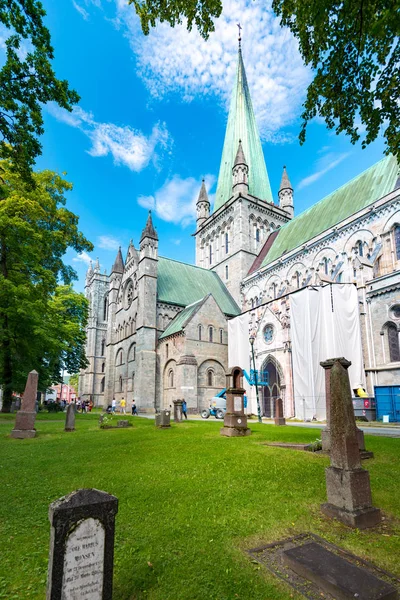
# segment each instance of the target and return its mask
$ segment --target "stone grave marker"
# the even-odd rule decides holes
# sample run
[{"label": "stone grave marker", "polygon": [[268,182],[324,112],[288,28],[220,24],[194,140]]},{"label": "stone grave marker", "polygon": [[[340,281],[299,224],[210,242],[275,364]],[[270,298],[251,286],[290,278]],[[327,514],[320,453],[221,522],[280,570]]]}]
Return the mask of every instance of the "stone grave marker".
[{"label": "stone grave marker", "polygon": [[251,431],[247,425],[247,417],[244,411],[244,398],[245,390],[243,387],[243,370],[239,367],[233,367],[230,372],[226,374],[226,405],[227,409],[224,418],[224,425],[220,430],[220,435],[228,437],[240,437],[250,435]]},{"label": "stone grave marker", "polygon": [[283,410],[283,402],[281,397],[275,399],[275,410],[274,421],[275,425],[281,426],[286,425],[286,421],[284,417]]},{"label": "stone grave marker", "polygon": [[36,434],[35,424],[36,414],[36,402],[38,382],[38,373],[33,369],[28,375],[22,402],[21,410],[17,411],[15,425],[10,437],[23,439],[26,438],[33,438]]},{"label": "stone grave marker", "polygon": [[72,403],[67,406],[66,415],[65,426],[64,430],[68,432],[75,431],[75,410],[74,403]]},{"label": "stone grave marker", "polygon": [[155,415],[155,423],[156,427],[161,428],[168,428],[171,426],[170,423],[170,417],[171,411],[169,410],[164,409]]},{"label": "stone grave marker", "polygon": [[112,600],[114,542],[115,516],[118,510],[118,498],[96,489],[81,489],[52,503],[49,509],[49,517],[51,524],[51,534],[47,593],[46,600]]},{"label": "stone grave marker", "polygon": [[[339,360],[344,368],[348,368],[351,364],[351,362],[342,357],[337,359],[329,359],[320,363],[325,370],[326,407],[326,427],[321,431],[322,451],[329,453],[330,451],[330,406],[331,402],[330,379],[330,372],[335,360]],[[362,459],[371,458],[374,456],[372,452],[365,450],[364,432],[357,427],[357,436],[360,453]]]},{"label": "stone grave marker", "polygon": [[177,422],[181,422],[182,420],[182,406],[183,402],[182,399],[178,399],[173,401],[174,407],[174,421]]},{"label": "stone grave marker", "polygon": [[373,526],[379,523],[381,519],[380,510],[372,506],[372,502],[369,473],[361,467],[361,463],[356,425],[347,368],[349,364],[343,364],[344,358],[333,359],[333,364],[330,370],[330,451],[331,466],[326,469],[326,481],[328,502],[321,506],[322,512],[328,516],[339,520],[351,527],[362,529]]}]

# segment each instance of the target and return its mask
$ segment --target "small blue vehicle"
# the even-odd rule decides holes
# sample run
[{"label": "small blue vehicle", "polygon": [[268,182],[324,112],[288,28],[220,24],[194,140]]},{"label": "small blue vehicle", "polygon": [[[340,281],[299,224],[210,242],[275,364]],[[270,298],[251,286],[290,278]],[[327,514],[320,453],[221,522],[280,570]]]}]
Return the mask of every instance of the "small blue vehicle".
[{"label": "small blue vehicle", "polygon": [[223,419],[226,412],[226,397],[225,393],[227,388],[225,388],[215,396],[211,400],[210,407],[201,411],[201,416],[203,419],[207,419],[211,416],[213,416],[217,419]]}]

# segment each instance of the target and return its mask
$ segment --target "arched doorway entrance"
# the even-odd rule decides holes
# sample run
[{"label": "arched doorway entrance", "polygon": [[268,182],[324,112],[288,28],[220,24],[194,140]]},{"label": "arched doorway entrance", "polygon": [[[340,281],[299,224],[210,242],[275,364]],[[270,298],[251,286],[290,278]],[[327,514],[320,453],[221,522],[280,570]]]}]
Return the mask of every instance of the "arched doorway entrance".
[{"label": "arched doorway entrance", "polygon": [[275,399],[281,396],[281,382],[280,369],[277,363],[274,362],[268,357],[264,363],[263,363],[260,375],[261,381],[265,381],[268,380],[269,384],[266,386],[262,386],[262,412],[265,417],[273,417],[274,413],[274,405]]}]

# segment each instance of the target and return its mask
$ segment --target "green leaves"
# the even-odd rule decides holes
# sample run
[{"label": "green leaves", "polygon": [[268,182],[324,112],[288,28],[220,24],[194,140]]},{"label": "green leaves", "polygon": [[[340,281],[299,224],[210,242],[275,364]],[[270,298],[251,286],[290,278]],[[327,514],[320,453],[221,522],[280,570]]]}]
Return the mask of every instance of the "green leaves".
[{"label": "green leaves", "polygon": [[400,106],[398,100],[400,92],[400,43],[398,38],[400,33],[400,13],[398,0],[347,0],[343,2],[336,0],[321,0],[315,3],[304,0],[273,0],[273,9],[281,18],[281,25],[289,27],[299,42],[300,51],[304,60],[315,72],[314,79],[308,88],[302,116],[303,121],[300,136],[301,143],[305,142],[307,123],[316,116],[323,117],[329,129],[334,129],[337,134],[345,132],[354,145],[360,138],[365,130],[365,137],[361,140],[363,148],[375,140],[381,131],[385,139],[386,153],[392,153],[400,159]]},{"label": "green leaves", "polygon": [[14,168],[28,181],[32,182],[30,171],[36,158],[41,152],[41,145],[38,138],[43,132],[42,104],[53,101],[70,112],[79,99],[78,93],[69,89],[67,81],[61,81],[57,79],[50,61],[54,58],[53,49],[50,42],[50,33],[43,23],[44,11],[41,3],[37,0],[0,0],[0,21],[11,33],[5,43],[6,49],[6,61],[0,72],[0,158],[12,159]]},{"label": "green leaves", "polygon": [[63,264],[63,257],[68,247],[80,252],[92,249],[92,245],[78,229],[78,217],[65,207],[65,193],[72,185],[50,170],[31,174],[34,184],[27,183],[8,161],[1,161],[0,166],[1,183],[0,188],[0,381],[5,387],[5,410],[10,402],[12,391],[23,391],[27,374],[32,369],[38,370],[40,389],[44,389],[53,382],[60,380],[60,371],[64,367],[72,373],[87,365],[84,353],[85,329],[87,317],[87,302],[83,295],[73,291],[69,283],[77,276],[72,268]]}]

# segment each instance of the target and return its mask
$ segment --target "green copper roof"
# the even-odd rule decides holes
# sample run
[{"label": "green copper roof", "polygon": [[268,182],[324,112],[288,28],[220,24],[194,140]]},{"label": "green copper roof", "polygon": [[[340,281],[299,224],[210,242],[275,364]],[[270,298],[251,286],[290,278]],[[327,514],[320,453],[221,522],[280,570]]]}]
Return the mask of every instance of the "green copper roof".
[{"label": "green copper roof", "polygon": [[254,114],[240,47],[239,49],[236,82],[232,96],[222,156],[218,180],[214,210],[220,208],[232,195],[232,170],[237,152],[240,139],[249,170],[248,180],[249,184],[249,193],[261,199],[272,202],[272,195],[262,148]]},{"label": "green copper roof", "polygon": [[159,339],[162,339],[176,333],[182,331],[187,323],[198,309],[204,303],[205,297],[197,302],[194,303],[188,306],[177,315],[172,321],[161,335]]},{"label": "green copper roof", "polygon": [[219,277],[215,272],[191,265],[159,256],[158,263],[157,294],[158,301],[177,305],[185,307],[204,298],[207,294],[211,293],[223,313],[230,316],[235,316],[240,313],[240,309]]},{"label": "green copper roof", "polygon": [[394,190],[398,175],[398,167],[396,159],[392,156],[388,156],[377,163],[281,227],[277,236],[262,264],[262,268],[286,253],[305,243],[321,233],[335,226],[343,220]]}]

